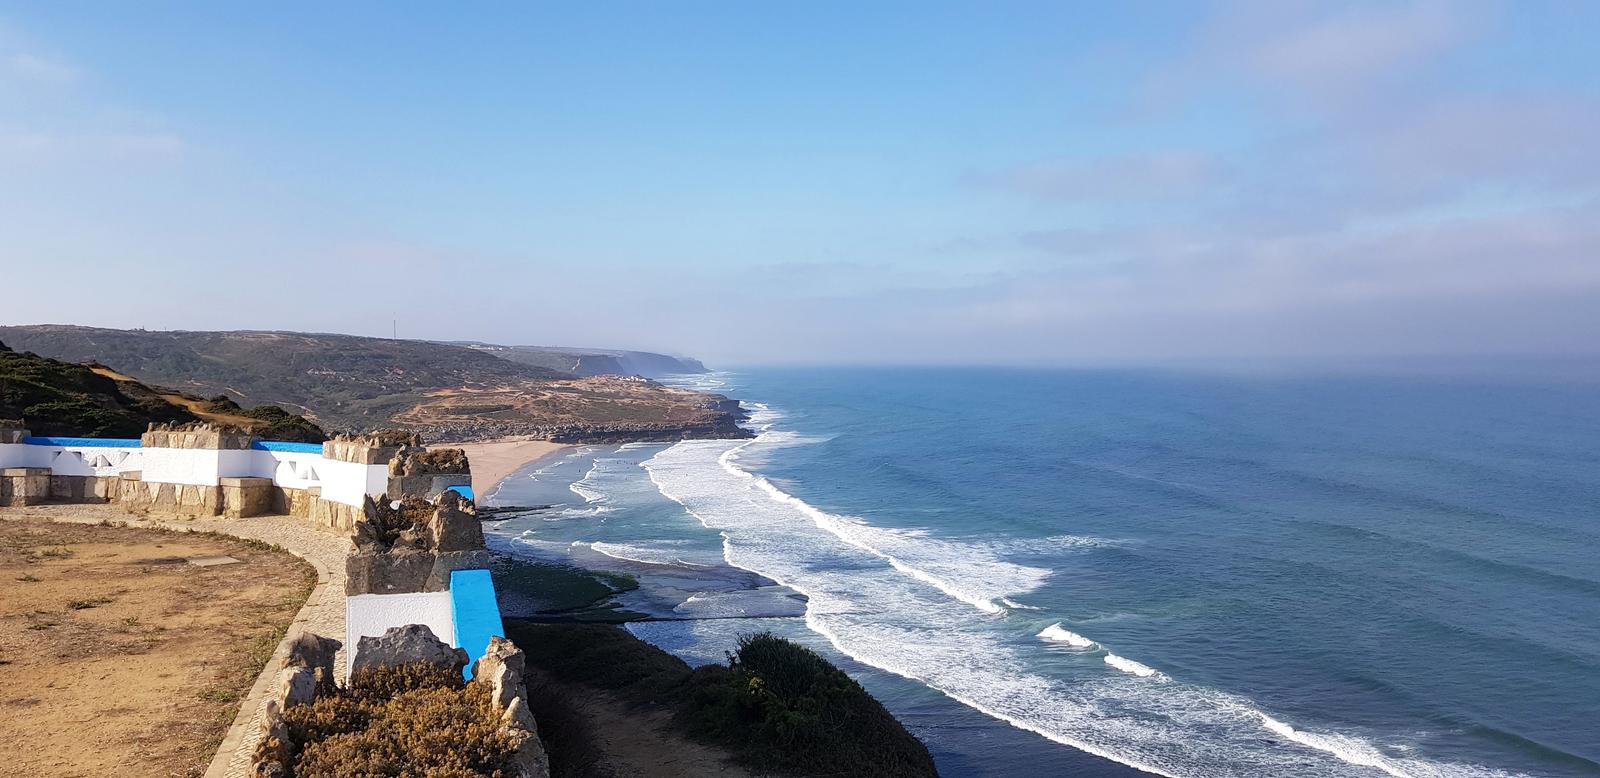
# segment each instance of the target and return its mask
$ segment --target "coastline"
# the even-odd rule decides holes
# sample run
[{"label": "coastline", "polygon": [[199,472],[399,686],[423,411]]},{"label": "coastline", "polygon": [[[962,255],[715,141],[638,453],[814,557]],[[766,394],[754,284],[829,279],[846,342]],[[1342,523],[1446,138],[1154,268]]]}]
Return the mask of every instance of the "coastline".
[{"label": "coastline", "polygon": [[551,442],[546,440],[518,439],[514,438],[481,442],[441,444],[429,448],[459,448],[465,452],[470,462],[473,492],[481,500],[499,484],[525,466],[567,448],[573,444]]}]

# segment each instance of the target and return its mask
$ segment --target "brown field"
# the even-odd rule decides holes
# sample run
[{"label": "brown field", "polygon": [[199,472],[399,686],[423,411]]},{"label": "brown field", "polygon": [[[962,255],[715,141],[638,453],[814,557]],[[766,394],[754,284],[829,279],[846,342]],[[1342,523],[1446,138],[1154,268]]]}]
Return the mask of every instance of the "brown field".
[{"label": "brown field", "polygon": [[[27,519],[7,519],[0,512],[0,775],[64,778],[71,776],[201,776],[237,711],[238,706],[312,588],[316,573],[305,561],[260,543],[216,536],[97,525],[59,524]],[[228,555],[241,562],[202,568],[186,562],[189,557]]]}]

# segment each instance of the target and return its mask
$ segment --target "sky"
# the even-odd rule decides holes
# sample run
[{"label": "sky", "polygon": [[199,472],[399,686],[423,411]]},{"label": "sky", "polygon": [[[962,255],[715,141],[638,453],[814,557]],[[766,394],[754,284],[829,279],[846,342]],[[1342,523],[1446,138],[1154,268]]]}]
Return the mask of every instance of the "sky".
[{"label": "sky", "polygon": [[64,323],[157,329],[290,329],[418,338],[643,349],[698,356],[709,363],[1126,364],[1224,360],[1600,355],[1600,2],[1168,3],[409,3],[0,3],[0,323]]}]

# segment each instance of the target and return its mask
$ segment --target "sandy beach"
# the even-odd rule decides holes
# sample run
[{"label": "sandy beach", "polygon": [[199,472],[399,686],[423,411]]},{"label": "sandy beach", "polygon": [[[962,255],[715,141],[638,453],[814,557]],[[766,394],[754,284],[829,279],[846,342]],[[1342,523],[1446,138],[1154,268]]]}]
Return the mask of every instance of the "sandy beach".
[{"label": "sandy beach", "polygon": [[546,456],[569,446],[565,444],[541,440],[512,440],[440,445],[432,448],[460,448],[467,454],[471,466],[473,491],[481,500],[500,482],[528,463]]}]

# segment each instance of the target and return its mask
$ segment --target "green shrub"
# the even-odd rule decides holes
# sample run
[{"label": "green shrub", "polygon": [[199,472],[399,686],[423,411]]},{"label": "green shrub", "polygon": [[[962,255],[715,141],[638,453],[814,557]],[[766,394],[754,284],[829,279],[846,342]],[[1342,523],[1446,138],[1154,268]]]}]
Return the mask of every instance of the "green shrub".
[{"label": "green shrub", "polygon": [[[938,774],[926,747],[852,679],[811,650],[767,633],[744,636],[727,664],[694,668],[617,628],[597,625],[544,625],[510,619],[506,624],[507,634],[525,652],[529,665],[557,680],[602,689],[646,706],[665,705],[674,712],[676,723],[696,739],[721,746],[741,762],[763,772],[835,776],[924,778]],[[548,729],[541,718],[540,726],[556,775],[586,775],[582,765],[560,764],[562,757],[592,752],[585,739],[581,726]],[[536,717],[552,712],[550,705],[535,711]]]},{"label": "green shrub", "polygon": [[696,696],[697,709],[690,717],[690,728],[734,747],[744,760],[758,768],[812,774],[873,776],[931,776],[938,775],[927,749],[853,679],[807,648],[766,633],[742,636],[727,668],[702,668]]}]

